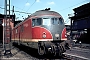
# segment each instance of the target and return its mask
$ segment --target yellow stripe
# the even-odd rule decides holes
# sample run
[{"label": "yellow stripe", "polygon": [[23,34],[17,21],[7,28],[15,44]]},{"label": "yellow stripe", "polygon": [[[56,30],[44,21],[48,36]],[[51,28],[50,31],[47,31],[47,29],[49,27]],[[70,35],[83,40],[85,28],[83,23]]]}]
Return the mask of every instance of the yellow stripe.
[{"label": "yellow stripe", "polygon": [[[28,42],[33,42],[44,41],[53,41],[53,39],[22,39],[19,41],[22,41],[25,42],[23,41]],[[13,40],[17,40],[18,41],[20,39],[11,39]]]}]

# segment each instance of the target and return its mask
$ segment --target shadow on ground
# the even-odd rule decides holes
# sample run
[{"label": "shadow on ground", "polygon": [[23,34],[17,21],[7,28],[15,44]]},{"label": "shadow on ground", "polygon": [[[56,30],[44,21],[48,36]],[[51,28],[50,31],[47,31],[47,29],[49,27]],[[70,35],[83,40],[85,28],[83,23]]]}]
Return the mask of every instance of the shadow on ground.
[{"label": "shadow on ground", "polygon": [[[38,55],[38,53],[37,49],[34,49],[24,45],[18,45],[14,43],[13,46],[14,46],[20,49],[20,51],[23,51],[31,56],[36,58],[39,59],[62,59],[64,57],[58,56],[52,56],[51,54],[45,55],[42,56]],[[13,55],[15,55],[14,53]],[[18,53],[18,52],[17,51],[17,53]]]}]

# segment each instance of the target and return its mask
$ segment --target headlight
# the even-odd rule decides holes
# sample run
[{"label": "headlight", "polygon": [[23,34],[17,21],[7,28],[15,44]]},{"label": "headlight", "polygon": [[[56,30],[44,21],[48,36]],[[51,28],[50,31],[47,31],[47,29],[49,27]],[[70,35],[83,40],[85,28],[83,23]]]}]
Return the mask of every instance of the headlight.
[{"label": "headlight", "polygon": [[55,37],[59,37],[59,34],[55,34]]},{"label": "headlight", "polygon": [[44,31],[42,37],[45,38],[46,38],[46,33]]}]

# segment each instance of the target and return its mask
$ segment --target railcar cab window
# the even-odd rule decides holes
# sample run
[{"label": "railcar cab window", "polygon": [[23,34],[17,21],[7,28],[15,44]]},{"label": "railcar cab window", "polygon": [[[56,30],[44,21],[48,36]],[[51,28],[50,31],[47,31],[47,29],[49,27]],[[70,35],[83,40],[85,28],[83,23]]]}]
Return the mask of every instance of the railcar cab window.
[{"label": "railcar cab window", "polygon": [[32,26],[37,26],[42,25],[42,18],[34,18],[36,19],[32,19]]},{"label": "railcar cab window", "polygon": [[59,18],[59,23],[62,24],[64,23],[64,20],[61,18]]},{"label": "railcar cab window", "polygon": [[43,18],[43,25],[50,25],[51,23],[50,24],[51,21],[50,20],[52,19],[48,18]]},{"label": "railcar cab window", "polygon": [[63,24],[63,19],[61,18],[51,18],[51,23],[54,25],[58,25]]}]

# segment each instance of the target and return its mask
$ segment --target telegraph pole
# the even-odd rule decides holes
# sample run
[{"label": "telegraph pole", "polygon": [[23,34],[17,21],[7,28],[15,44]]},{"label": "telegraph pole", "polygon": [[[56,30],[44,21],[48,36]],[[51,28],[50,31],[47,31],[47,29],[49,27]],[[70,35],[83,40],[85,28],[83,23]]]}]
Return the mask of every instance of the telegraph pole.
[{"label": "telegraph pole", "polygon": [[4,27],[3,31],[4,33],[4,37],[3,42],[4,42],[3,46],[4,50],[4,55],[11,54],[11,32],[10,19],[10,0],[5,0],[5,8],[4,15],[5,13],[4,22],[3,21],[4,25],[3,27]]}]

